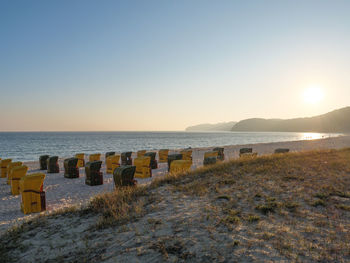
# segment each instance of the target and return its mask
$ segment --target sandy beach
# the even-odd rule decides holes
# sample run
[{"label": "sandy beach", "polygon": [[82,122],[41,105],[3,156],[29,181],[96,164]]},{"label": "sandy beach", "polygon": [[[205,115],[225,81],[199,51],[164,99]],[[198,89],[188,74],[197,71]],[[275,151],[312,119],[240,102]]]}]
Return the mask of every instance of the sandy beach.
[{"label": "sandy beach", "polygon": [[[63,158],[59,158],[60,173],[54,174],[46,174],[46,178],[44,184],[44,190],[46,193],[46,201],[47,211],[40,214],[47,214],[58,209],[70,206],[78,206],[86,204],[91,198],[97,194],[114,190],[113,175],[105,173],[105,165],[104,161],[101,171],[103,170],[104,184],[100,186],[91,186],[85,185],[85,175],[84,168],[80,168],[80,178],[74,179],[70,179],[64,178]],[[241,145],[225,146],[225,160],[238,158],[239,149],[243,147],[252,147],[254,151],[260,155],[271,154],[277,148],[289,148],[292,152],[322,149],[338,149],[350,147],[350,136],[341,136],[338,137],[316,140],[254,144],[250,145]],[[0,184],[0,233],[6,230],[8,227],[21,222],[22,220],[37,216],[39,214],[24,215],[20,210],[20,196],[13,196],[10,192],[10,188],[6,183],[5,179],[1,177]],[[192,169],[199,167],[203,164],[203,157],[204,153],[213,148],[193,148],[193,164]],[[139,185],[148,183],[153,179],[167,174],[167,164],[161,163],[159,168],[153,171],[153,177],[146,179],[137,179]],[[39,165],[38,161],[34,161],[25,163],[29,168],[29,173],[39,172]],[[177,151],[170,151],[171,154]],[[133,158],[136,157],[134,152]]]}]

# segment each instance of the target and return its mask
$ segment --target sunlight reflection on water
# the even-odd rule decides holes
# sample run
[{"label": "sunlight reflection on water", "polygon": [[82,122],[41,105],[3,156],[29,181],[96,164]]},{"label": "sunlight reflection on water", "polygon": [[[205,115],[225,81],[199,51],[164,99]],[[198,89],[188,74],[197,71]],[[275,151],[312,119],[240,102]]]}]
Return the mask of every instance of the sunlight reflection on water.
[{"label": "sunlight reflection on water", "polygon": [[326,138],[331,137],[330,135],[319,133],[303,133],[302,136],[302,140],[312,140]]}]

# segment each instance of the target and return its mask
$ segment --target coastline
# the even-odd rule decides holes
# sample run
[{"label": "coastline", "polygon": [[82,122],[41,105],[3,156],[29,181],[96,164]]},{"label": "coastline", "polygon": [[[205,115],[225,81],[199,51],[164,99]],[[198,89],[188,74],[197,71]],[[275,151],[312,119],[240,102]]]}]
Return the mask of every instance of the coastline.
[{"label": "coastline", "polygon": [[234,145],[267,143],[319,139],[333,137],[337,137],[343,135],[343,133],[313,133],[249,132],[135,132],[131,133],[127,132],[93,133],[88,132],[78,133],[68,133],[57,132],[53,133],[22,133],[19,135],[16,133],[10,133],[4,137],[0,132],[1,158],[10,158],[14,161],[29,162],[38,160],[39,156],[45,154],[52,155],[56,155],[60,157],[69,157],[73,156],[78,152],[83,152],[89,154],[100,152],[116,151],[120,152],[129,151],[135,152],[141,149],[149,151],[155,151],[158,149],[164,149],[175,150],[189,147],[196,148],[203,148],[223,146],[227,147]]},{"label": "coastline", "polygon": [[[63,163],[64,158],[59,158],[60,173],[47,175],[44,184],[44,190],[46,193],[47,211],[39,214],[24,215],[20,210],[20,196],[13,196],[10,194],[9,187],[4,179],[1,180],[0,189],[0,197],[2,201],[0,205],[0,233],[12,225],[19,223],[23,220],[31,218],[41,214],[48,214],[54,211],[67,207],[84,205],[95,195],[105,192],[113,191],[114,187],[113,176],[105,173],[105,166],[103,162],[102,168],[104,179],[104,185],[91,187],[84,184],[85,174],[83,167],[80,170],[80,178],[71,180],[63,177]],[[344,136],[332,137],[323,139],[283,142],[265,143],[224,146],[225,152],[225,160],[237,158],[239,149],[245,147],[252,147],[259,155],[272,154],[275,148],[289,148],[291,152],[295,152],[328,149],[338,149],[350,147],[350,135],[342,135]],[[205,152],[212,149],[212,147],[204,148],[193,148],[193,164],[192,169],[202,166],[203,161],[203,156]],[[159,165],[159,169],[153,171],[153,177],[145,179],[137,179],[139,184],[146,184],[151,182],[155,178],[166,175],[168,165],[164,163]],[[33,161],[23,163],[29,167],[29,173],[39,172],[39,165],[38,161]],[[133,152],[133,158],[137,155]]]}]

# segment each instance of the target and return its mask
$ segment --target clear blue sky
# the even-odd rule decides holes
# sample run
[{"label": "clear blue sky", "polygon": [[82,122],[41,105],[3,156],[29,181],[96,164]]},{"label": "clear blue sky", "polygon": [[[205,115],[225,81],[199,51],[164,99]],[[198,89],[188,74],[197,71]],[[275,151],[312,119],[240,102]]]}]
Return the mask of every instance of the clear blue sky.
[{"label": "clear blue sky", "polygon": [[[350,1],[202,1],[196,0],[170,1],[76,1],[34,1],[0,0],[0,130],[181,130],[190,125],[200,123],[239,120],[251,117],[287,118],[320,114],[350,104]],[[317,103],[306,103],[301,94],[311,85],[318,85],[324,94],[324,99]]]}]

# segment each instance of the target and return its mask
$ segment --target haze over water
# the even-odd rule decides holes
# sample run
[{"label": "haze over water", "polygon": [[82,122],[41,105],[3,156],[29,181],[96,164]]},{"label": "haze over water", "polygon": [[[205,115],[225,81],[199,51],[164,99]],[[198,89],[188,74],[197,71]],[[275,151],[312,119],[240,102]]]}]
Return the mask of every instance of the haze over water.
[{"label": "haze over water", "polygon": [[210,147],[242,144],[263,143],[315,139],[337,136],[340,134],[316,133],[301,133],[257,132],[2,132],[0,135],[0,158],[11,158],[15,161],[29,161],[38,160],[39,156],[44,154],[57,155],[60,157],[69,157],[79,152],[83,152],[87,154],[98,152],[103,153],[110,151],[122,152],[125,151],[135,151],[143,149],[152,150],[167,148],[171,150],[190,147]]}]

